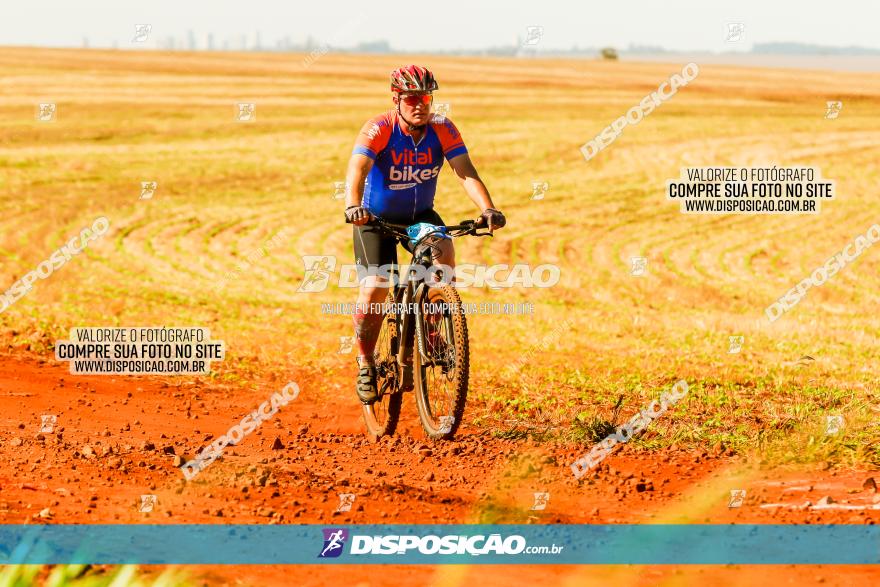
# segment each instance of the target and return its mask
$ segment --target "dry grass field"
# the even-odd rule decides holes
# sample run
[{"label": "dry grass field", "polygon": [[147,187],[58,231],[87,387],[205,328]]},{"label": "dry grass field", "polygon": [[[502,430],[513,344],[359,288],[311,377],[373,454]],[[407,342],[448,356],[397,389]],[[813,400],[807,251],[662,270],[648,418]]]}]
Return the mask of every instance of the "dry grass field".
[{"label": "dry grass field", "polygon": [[[871,250],[771,326],[762,310],[878,219],[880,75],[704,67],[697,80],[587,163],[577,149],[679,68],[672,65],[423,58],[443,81],[435,101],[448,102],[481,174],[511,223],[492,241],[459,241],[459,260],[483,263],[554,263],[563,275],[554,289],[465,290],[465,302],[533,302],[534,316],[474,316],[470,322],[475,357],[472,418],[498,412],[535,419],[604,412],[622,392],[633,409],[668,382],[685,377],[700,391],[668,425],[664,438],[750,446],[783,430],[785,438],[835,409],[860,422],[880,405],[875,387],[877,372],[877,252]],[[110,233],[0,316],[11,344],[42,351],[74,325],[205,325],[230,346],[230,358],[219,370],[234,378],[238,360],[262,369],[294,364],[341,379],[350,375],[350,356],[336,354],[340,337],[351,333],[346,317],[321,315],[320,303],[353,300],[353,290],[332,287],[322,294],[296,293],[305,270],[300,255],[329,254],[351,264],[350,228],[340,223],[342,202],[333,199],[333,182],[342,180],[354,135],[365,119],[389,106],[386,75],[402,58],[325,55],[306,67],[299,55],[182,54],[7,49],[2,52],[0,249],[4,289],[101,214],[111,219]],[[663,198],[665,182],[685,166],[813,165],[837,182],[838,196],[817,216],[685,216]],[[448,169],[441,177],[436,206],[450,221],[476,214]],[[568,318],[575,324],[513,376],[502,368]],[[38,123],[33,115],[36,102],[57,103],[57,123]],[[256,102],[256,122],[235,122],[236,102]],[[250,265],[245,258],[279,233],[280,246]],[[648,275],[636,279],[628,271],[630,256],[648,257]],[[845,102],[841,118],[826,121],[823,102],[829,98]],[[531,200],[533,180],[550,182],[545,200]],[[141,180],[158,182],[153,200],[139,200]],[[745,336],[742,353],[727,354],[729,335]],[[808,365],[796,364],[804,354],[816,359]]]},{"label": "dry grass field", "polygon": [[[589,61],[326,55],[305,66],[301,54],[180,53],[6,48],[0,50],[0,290],[4,290],[100,215],[110,219],[110,232],[0,315],[0,339],[11,382],[14,361],[53,360],[53,344],[76,326],[205,326],[227,346],[227,358],[196,385],[213,389],[230,418],[249,409],[258,383],[296,377],[315,412],[341,414],[335,430],[357,439],[361,425],[353,388],[354,354],[338,354],[340,337],[352,334],[349,317],[322,314],[321,303],[354,301],[354,290],[332,286],[322,293],[300,293],[304,255],[335,255],[340,263],[352,263],[351,230],[342,220],[343,201],[334,199],[334,182],[341,181],[356,133],[366,119],[390,107],[387,73],[410,60],[430,66],[441,83],[434,102],[445,102],[508,226],[491,238],[456,241],[459,262],[556,264],[562,279],[553,289],[465,289],[464,302],[534,303],[531,316],[470,315],[472,368],[466,432],[518,451],[549,445],[562,450],[555,476],[570,478],[569,463],[592,446],[621,395],[620,424],[679,379],[687,379],[691,393],[623,450],[646,456],[669,450],[724,454],[769,470],[876,470],[880,465],[879,317],[880,249],[872,248],[771,325],[763,310],[880,219],[880,75],[704,66],[696,79],[587,163],[578,149],[684,65]],[[813,166],[836,182],[837,196],[816,215],[699,216],[682,214],[665,196],[665,183],[686,166],[773,166]],[[447,167],[440,175],[436,207],[448,223],[478,214]],[[24,414],[40,414],[29,399],[7,397],[0,423],[1,456]],[[56,122],[38,122],[34,111],[42,101],[57,104]],[[847,426],[838,436],[824,435],[826,417],[842,414]],[[256,103],[256,121],[236,122],[236,103]],[[649,259],[645,277],[629,274],[633,255]],[[827,100],[844,102],[839,119],[825,119]],[[545,199],[532,200],[532,181],[549,182]],[[280,244],[252,263],[247,257],[274,238]],[[158,182],[152,199],[140,199],[142,181]],[[728,353],[729,336],[744,335],[742,352]],[[504,369],[526,353],[530,357],[520,371]],[[161,411],[181,409],[169,393]]]}]

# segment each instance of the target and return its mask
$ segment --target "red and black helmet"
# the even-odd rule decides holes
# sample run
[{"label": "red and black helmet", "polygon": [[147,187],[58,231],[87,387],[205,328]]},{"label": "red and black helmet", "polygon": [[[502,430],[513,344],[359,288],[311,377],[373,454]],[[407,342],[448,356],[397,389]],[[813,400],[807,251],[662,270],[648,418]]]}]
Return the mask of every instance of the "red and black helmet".
[{"label": "red and black helmet", "polygon": [[404,66],[391,72],[391,90],[396,93],[407,92],[432,92],[439,87],[432,73],[426,68],[415,65]]}]

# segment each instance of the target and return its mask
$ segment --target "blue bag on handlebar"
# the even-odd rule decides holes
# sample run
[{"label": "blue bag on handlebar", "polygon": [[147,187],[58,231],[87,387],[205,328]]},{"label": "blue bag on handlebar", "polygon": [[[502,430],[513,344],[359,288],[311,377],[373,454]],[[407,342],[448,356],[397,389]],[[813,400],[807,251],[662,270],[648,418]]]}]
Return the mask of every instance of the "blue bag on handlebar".
[{"label": "blue bag on handlebar", "polygon": [[423,222],[411,225],[407,229],[407,234],[409,237],[409,242],[411,246],[415,246],[418,241],[427,236],[432,234],[440,238],[451,238],[447,233],[446,226],[439,226]]}]

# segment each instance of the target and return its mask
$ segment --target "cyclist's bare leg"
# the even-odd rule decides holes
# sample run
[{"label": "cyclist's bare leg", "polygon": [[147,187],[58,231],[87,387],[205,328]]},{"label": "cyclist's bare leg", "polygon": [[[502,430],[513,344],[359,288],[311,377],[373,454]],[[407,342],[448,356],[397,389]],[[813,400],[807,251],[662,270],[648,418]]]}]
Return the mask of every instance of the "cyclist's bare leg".
[{"label": "cyclist's bare leg", "polygon": [[357,303],[353,315],[353,320],[358,351],[358,364],[363,365],[372,365],[374,361],[373,356],[381,325],[384,314],[381,310],[381,306],[385,301],[390,283],[388,279],[378,276],[367,276],[361,281]]}]

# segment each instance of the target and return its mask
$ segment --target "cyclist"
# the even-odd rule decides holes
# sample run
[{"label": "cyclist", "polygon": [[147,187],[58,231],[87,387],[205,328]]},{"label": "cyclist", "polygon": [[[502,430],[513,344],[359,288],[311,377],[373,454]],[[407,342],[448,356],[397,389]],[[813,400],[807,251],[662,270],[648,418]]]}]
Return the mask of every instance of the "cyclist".
[{"label": "cyclist", "polygon": [[[391,72],[392,101],[395,108],[367,121],[357,137],[346,175],[346,217],[353,225],[354,254],[358,265],[367,269],[397,262],[397,239],[365,225],[374,214],[392,223],[413,225],[422,222],[443,226],[443,221],[433,208],[437,178],[445,157],[468,195],[481,211],[477,223],[492,230],[503,227],[506,222],[504,215],[494,207],[489,193],[473,165],[459,131],[448,118],[431,114],[432,94],[439,87],[432,73],[424,67],[410,65]],[[356,391],[361,403],[369,405],[377,400],[376,373],[373,355],[384,313],[369,310],[385,301],[389,280],[378,275],[367,275],[361,279],[358,299],[353,319],[357,342],[359,371],[356,383]],[[454,250],[451,239],[437,238],[433,262],[454,267]],[[409,366],[404,373],[403,388],[412,388],[412,372]],[[409,250],[408,241],[400,241]]]}]

